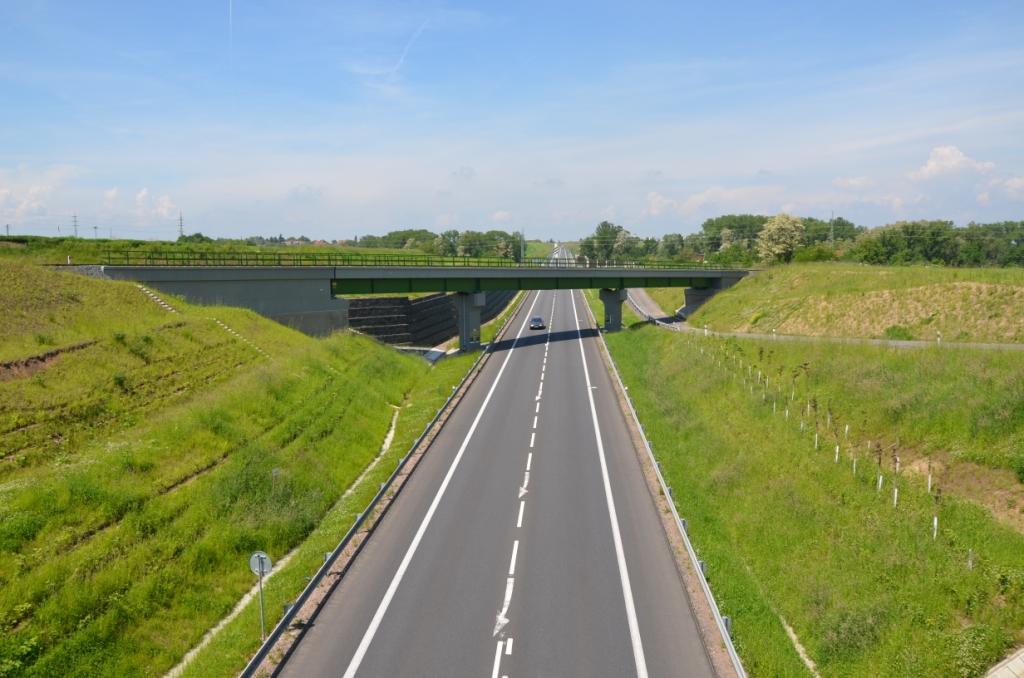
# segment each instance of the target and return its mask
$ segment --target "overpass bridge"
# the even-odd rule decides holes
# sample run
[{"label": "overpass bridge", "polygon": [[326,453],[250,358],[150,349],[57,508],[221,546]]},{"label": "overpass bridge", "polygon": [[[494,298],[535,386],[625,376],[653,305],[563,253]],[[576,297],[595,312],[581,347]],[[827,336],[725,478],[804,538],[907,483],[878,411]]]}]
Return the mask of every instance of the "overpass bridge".
[{"label": "overpass bridge", "polygon": [[455,293],[459,319],[460,346],[465,350],[479,346],[480,314],[488,291],[513,290],[599,289],[604,308],[604,328],[612,331],[621,328],[621,307],[629,287],[685,287],[685,313],[690,313],[712,295],[732,285],[749,273],[746,269],[710,266],[698,263],[575,260],[568,258],[536,258],[519,262],[509,259],[390,254],[239,252],[148,252],[112,251],[106,253],[103,271],[109,278],[136,281],[196,303],[242,306],[310,334],[321,335],[348,326],[348,302],[343,296],[356,294],[444,292]]}]

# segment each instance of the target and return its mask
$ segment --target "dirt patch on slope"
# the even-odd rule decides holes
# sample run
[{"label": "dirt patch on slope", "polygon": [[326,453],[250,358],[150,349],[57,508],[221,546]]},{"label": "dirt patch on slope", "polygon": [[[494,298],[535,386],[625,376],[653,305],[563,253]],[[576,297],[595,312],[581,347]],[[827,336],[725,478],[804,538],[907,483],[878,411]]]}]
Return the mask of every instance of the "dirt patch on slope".
[{"label": "dirt patch on slope", "polygon": [[6,381],[30,376],[50,366],[59,360],[62,355],[68,353],[86,348],[98,342],[93,340],[49,351],[45,353],[20,359],[0,363],[0,381]]}]

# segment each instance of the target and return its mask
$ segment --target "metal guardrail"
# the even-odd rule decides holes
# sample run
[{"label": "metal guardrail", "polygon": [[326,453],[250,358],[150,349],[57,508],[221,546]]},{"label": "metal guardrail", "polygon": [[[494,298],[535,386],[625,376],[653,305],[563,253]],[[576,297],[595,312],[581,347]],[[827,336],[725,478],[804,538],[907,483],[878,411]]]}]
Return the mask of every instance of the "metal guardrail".
[{"label": "metal guardrail", "polygon": [[[420,435],[401,459],[393,472],[382,484],[365,509],[357,515],[356,520],[308,583],[296,600],[292,603],[239,675],[243,678],[251,678],[257,675],[258,669],[284,633],[289,627],[302,608],[355,536],[381,500],[391,488],[394,481],[402,472],[408,462],[450,405],[476,371],[515,316],[518,309],[529,295],[523,295],[516,308],[506,319],[495,335],[495,340],[481,353]],[[382,517],[370,528],[371,534]],[[404,484],[396,492],[396,496],[401,490]]]},{"label": "metal guardrail", "polygon": [[159,250],[146,251],[123,249],[103,251],[104,264],[112,266],[302,266],[355,267],[428,267],[493,268],[622,269],[661,270],[695,269],[708,270],[747,270],[743,267],[693,262],[630,260],[553,259],[545,257],[534,257],[518,261],[512,258],[492,257],[471,257],[403,254],[320,252],[282,252]]},{"label": "metal guardrail", "polygon": [[[621,378],[618,368],[605,341],[604,334],[599,331],[599,335],[621,393],[623,393],[632,418],[643,441],[648,457],[657,476],[661,491],[667,500],[673,516],[675,524],[683,540],[693,568],[700,582],[702,590],[713,614],[717,628],[723,639],[731,663],[739,678],[746,678],[747,674],[735,648],[729,626],[720,611],[704,572],[703,568],[689,537],[685,521],[679,515],[671,489],[667,484],[662,473],[660,465],[654,454],[628,391]],[[629,303],[650,322],[670,327],[641,310],[630,298]],[[596,327],[597,323],[589,304],[585,305]]]}]

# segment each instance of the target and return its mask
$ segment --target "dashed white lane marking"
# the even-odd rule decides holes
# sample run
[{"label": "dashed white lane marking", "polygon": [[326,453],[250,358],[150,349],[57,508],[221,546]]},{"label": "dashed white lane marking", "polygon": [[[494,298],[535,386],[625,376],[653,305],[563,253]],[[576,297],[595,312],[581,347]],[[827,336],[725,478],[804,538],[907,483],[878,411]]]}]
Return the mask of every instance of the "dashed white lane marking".
[{"label": "dashed white lane marking", "polygon": [[531,433],[530,445],[530,449],[534,447],[535,439],[535,433]]},{"label": "dashed white lane marking", "polygon": [[498,641],[496,651],[492,673],[492,678],[498,678],[500,666],[500,662],[503,649],[504,641]]},{"label": "dashed white lane marking", "polygon": [[[496,636],[509,621],[507,614],[514,586],[514,577],[508,577],[506,583],[506,588],[502,608],[499,612],[496,619],[496,624],[492,636]],[[497,662],[500,661],[500,653],[496,659],[495,671],[497,671]]]},{"label": "dashed white lane marking", "polygon": [[526,468],[526,471],[530,471],[532,462],[532,452],[528,453]]},{"label": "dashed white lane marking", "polygon": [[539,400],[536,404],[535,413],[539,413],[539,409],[540,405]]},{"label": "dashed white lane marking", "polygon": [[604,489],[623,594],[634,657],[638,678],[647,678],[648,674],[645,657],[639,630],[635,606],[617,516],[614,499],[612,493],[608,468],[593,395],[593,391],[588,368],[575,300],[575,294],[571,293],[578,340],[586,383],[593,428],[595,433]]},{"label": "dashed white lane marking", "polygon": [[525,500],[521,500],[520,503],[517,521],[516,527],[521,529],[522,525],[525,504]]},{"label": "dashed white lane marking", "polygon": [[[470,427],[419,526],[401,562],[344,674],[344,678],[354,678],[410,563],[467,448],[513,354],[539,296],[535,295],[534,299],[526,313],[512,346],[505,358]],[[511,595],[511,578],[505,598]]]},{"label": "dashed white lane marking", "polygon": [[535,429],[536,429],[537,425],[538,417],[539,416],[535,415],[532,428]]},{"label": "dashed white lane marking", "polygon": [[513,638],[509,637],[506,641],[505,650],[505,656],[510,656],[512,652]]},{"label": "dashed white lane marking", "polygon": [[524,475],[524,480],[522,486],[523,489],[526,489],[528,487],[530,476],[530,472],[525,470]]},{"label": "dashed white lane marking", "polygon": [[510,577],[515,575],[516,562],[519,544],[519,540],[514,540],[512,553],[510,561],[509,570],[508,574]]}]

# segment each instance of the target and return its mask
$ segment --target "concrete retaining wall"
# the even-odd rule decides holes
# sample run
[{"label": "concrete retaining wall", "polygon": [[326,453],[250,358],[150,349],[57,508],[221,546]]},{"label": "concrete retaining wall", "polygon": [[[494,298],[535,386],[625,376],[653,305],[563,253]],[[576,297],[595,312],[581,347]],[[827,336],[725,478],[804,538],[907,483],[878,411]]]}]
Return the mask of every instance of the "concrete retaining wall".
[{"label": "concrete retaining wall", "polygon": [[[452,295],[442,293],[412,299],[401,297],[358,298],[349,300],[349,326],[386,343],[401,345],[432,346],[440,344],[458,334],[456,306]],[[492,291],[487,293],[486,302],[481,314],[481,321],[486,322],[497,316],[515,296],[516,291]]]}]

